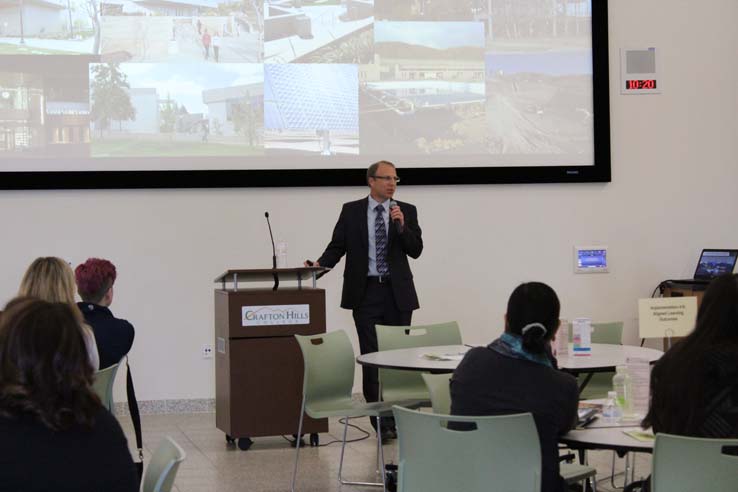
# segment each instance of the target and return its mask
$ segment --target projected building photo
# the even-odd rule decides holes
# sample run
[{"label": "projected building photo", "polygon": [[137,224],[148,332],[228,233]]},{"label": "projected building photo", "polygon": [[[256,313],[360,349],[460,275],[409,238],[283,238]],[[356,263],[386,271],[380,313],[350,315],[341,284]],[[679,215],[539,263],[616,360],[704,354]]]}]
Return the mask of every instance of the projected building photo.
[{"label": "projected building photo", "polygon": [[[406,0],[402,1],[394,0],[375,0],[375,20],[410,21],[470,21],[479,20],[479,15],[486,10],[489,0]],[[518,0],[518,3],[524,3]]]},{"label": "projected building photo", "polygon": [[207,73],[203,73],[201,65],[173,64],[90,64],[90,90],[92,155],[97,157],[130,156],[202,156],[263,155],[263,66],[256,64],[226,64],[210,67]]},{"label": "projected building photo", "polygon": [[373,33],[372,31],[374,0],[267,0],[265,9],[264,48],[265,63],[369,63],[372,58]]},{"label": "projected building photo", "polygon": [[264,70],[264,104],[265,148],[267,154],[299,154],[314,155],[359,154],[358,85],[357,67],[353,65],[331,64],[296,64],[274,65],[266,64]]},{"label": "projected building photo", "polygon": [[261,62],[263,57],[263,4],[256,0],[102,0],[101,9],[102,40],[101,49],[105,61],[125,62],[208,63],[252,63]]},{"label": "projected building photo", "polygon": [[0,156],[27,157],[57,156],[62,157],[85,157],[89,155],[89,106],[87,84],[87,67],[85,63],[68,62],[63,72],[53,65],[45,69],[37,63],[27,67],[20,67],[23,71],[4,71],[3,67],[10,57],[1,57],[0,62]]},{"label": "projected building photo", "polygon": [[98,54],[100,42],[99,0],[0,0],[0,55],[10,54],[33,55],[56,54]]},{"label": "projected building photo", "polygon": [[492,154],[521,155],[540,154],[561,155],[564,163],[591,162],[594,148],[592,128],[593,101],[592,97],[591,24],[591,2],[555,1],[555,16],[551,16],[551,6],[540,4],[515,4],[511,6],[501,0],[491,0],[491,22],[488,26],[486,54],[486,108],[488,127],[488,152]]},{"label": "projected building photo", "polygon": [[388,152],[397,154],[438,153],[482,153],[485,137],[484,26],[478,22],[383,22],[375,22],[375,52],[374,63],[360,66],[360,94],[361,154],[374,154]]}]

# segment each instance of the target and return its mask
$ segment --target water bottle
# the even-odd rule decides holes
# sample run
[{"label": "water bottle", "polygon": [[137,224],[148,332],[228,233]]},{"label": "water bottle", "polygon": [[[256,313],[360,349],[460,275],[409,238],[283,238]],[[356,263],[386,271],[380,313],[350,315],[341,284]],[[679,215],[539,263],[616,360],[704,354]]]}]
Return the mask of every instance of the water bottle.
[{"label": "water bottle", "polygon": [[620,411],[616,403],[617,399],[617,395],[616,391],[608,391],[607,398],[603,407],[602,414],[604,420],[609,423],[613,423],[617,422],[620,417]]},{"label": "water bottle", "polygon": [[560,319],[560,326],[555,339],[556,355],[561,357],[569,355],[568,345],[569,341],[569,325],[566,319]]},{"label": "water bottle", "polygon": [[287,268],[287,244],[284,240],[279,240],[276,245],[276,255],[277,259],[276,264],[277,268]]},{"label": "water bottle", "polygon": [[633,417],[632,402],[632,382],[627,366],[617,366],[615,375],[613,378],[613,388],[616,394],[616,403],[620,411],[622,419],[623,418]]},{"label": "water bottle", "polygon": [[572,323],[573,343],[573,351],[575,356],[587,356],[591,355],[591,318],[575,318]]}]

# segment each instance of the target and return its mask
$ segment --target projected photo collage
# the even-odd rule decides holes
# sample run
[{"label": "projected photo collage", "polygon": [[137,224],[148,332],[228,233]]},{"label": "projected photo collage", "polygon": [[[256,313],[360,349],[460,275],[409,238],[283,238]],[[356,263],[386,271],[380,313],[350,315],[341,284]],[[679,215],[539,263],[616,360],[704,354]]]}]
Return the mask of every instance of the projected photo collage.
[{"label": "projected photo collage", "polygon": [[535,165],[533,154],[580,156],[583,162],[591,162],[593,151],[592,116],[591,1],[547,0],[266,0],[0,0],[0,153],[22,157],[257,156],[447,156],[521,156],[519,165]]}]

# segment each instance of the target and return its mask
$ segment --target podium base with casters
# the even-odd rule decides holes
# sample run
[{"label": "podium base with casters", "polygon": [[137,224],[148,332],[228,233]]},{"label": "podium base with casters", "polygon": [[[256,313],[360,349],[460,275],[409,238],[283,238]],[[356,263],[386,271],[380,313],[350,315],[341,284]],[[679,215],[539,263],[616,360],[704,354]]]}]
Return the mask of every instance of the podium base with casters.
[{"label": "podium base with casters", "polygon": [[[282,287],[287,279],[280,278],[282,284],[278,290],[267,288],[237,289],[216,289],[214,293],[215,317],[216,427],[225,433],[227,444],[237,443],[239,449],[246,450],[251,447],[254,438],[266,436],[289,436],[297,433],[302,396],[304,363],[294,335],[325,333],[325,290],[300,286],[296,288]],[[315,446],[319,441],[318,433],[328,431],[328,419],[312,419],[305,416],[303,427],[304,433],[310,433],[310,443]],[[248,280],[249,271],[240,271],[240,281]],[[215,281],[223,281],[221,276]]]}]

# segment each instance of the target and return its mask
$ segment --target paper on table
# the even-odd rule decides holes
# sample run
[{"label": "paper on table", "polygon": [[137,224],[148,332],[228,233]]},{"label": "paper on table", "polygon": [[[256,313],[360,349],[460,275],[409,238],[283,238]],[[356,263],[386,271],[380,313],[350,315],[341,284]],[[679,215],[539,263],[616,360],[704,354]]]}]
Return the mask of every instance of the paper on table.
[{"label": "paper on table", "polygon": [[649,442],[655,439],[652,429],[645,430],[624,430],[623,433],[639,441],[644,442]]},{"label": "paper on table", "polygon": [[463,359],[465,353],[461,352],[462,353],[425,353],[420,356],[428,360],[437,361],[459,361]]}]

